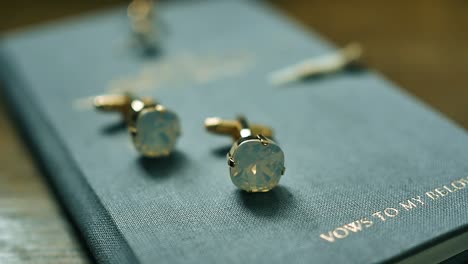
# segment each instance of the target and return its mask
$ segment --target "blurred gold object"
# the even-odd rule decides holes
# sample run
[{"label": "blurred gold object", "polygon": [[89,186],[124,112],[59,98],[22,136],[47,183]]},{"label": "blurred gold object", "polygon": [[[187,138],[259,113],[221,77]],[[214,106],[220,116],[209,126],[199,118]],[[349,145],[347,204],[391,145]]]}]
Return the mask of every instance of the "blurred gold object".
[{"label": "blurred gold object", "polygon": [[[226,135],[231,135],[233,140],[237,140],[242,137],[241,133],[243,128],[240,118],[235,120],[226,120],[216,117],[205,118],[205,126],[208,131],[213,133]],[[251,134],[256,135],[262,135],[266,137],[272,137],[273,133],[271,128],[263,125],[255,124],[250,124],[249,129],[251,130]]]},{"label": "blurred gold object", "polygon": [[141,102],[142,105],[147,106],[154,106],[158,104],[151,98],[145,97],[136,99],[135,97],[129,94],[109,94],[107,95],[102,95],[94,97],[93,104],[96,109],[107,112],[119,112],[123,115],[126,122],[128,124],[132,123],[134,115],[132,110],[132,102]]},{"label": "blurred gold object", "polygon": [[300,80],[307,77],[333,73],[341,70],[352,64],[354,64],[360,60],[362,56],[363,50],[360,44],[356,43],[351,43],[334,53],[315,58],[311,58],[275,72],[270,75],[269,78],[270,83],[277,85],[282,85]]},{"label": "blurred gold object", "polygon": [[158,47],[159,41],[159,34],[157,29],[154,25],[155,7],[154,1],[150,0],[133,0],[129,5],[127,9],[127,14],[130,20],[131,26],[136,38],[145,49],[153,49]]}]

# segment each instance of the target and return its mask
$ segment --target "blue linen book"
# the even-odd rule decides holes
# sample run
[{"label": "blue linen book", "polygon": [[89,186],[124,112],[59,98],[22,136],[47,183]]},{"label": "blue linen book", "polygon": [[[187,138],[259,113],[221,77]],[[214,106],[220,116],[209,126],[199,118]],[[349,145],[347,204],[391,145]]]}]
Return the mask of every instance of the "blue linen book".
[{"label": "blue linen book", "polygon": [[[319,79],[300,82],[281,88],[272,86],[265,80],[269,73],[299,60],[333,51],[333,47],[287,20],[270,8],[256,2],[238,1],[207,1],[198,3],[165,3],[160,6],[161,19],[167,27],[159,56],[147,58],[131,45],[124,7],[6,35],[1,42],[0,76],[5,85],[4,92],[39,161],[47,170],[51,180],[96,260],[105,263],[371,263],[399,261],[419,261],[429,256],[433,262],[466,250],[468,219],[468,138],[465,131],[373,72],[344,72]],[[202,121],[209,116],[233,117],[241,112],[252,121],[271,125],[285,153],[287,170],[278,188],[268,193],[250,194],[237,190],[230,181],[224,155],[231,143],[229,138],[216,137],[205,132]],[[183,132],[175,153],[169,159],[155,160],[142,159],[133,148],[128,133],[118,122],[120,117],[94,112],[87,102],[90,96],[129,89],[142,95],[151,95],[180,115]],[[426,253],[432,247],[436,253]]]}]

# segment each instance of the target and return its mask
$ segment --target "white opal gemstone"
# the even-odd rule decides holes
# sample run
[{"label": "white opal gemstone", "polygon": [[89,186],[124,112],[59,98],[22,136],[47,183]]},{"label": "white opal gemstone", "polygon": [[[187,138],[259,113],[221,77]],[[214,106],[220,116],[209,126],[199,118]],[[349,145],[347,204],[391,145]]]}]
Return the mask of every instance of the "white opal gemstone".
[{"label": "white opal gemstone", "polygon": [[281,177],[284,172],[284,154],[280,147],[275,143],[271,141],[265,146],[259,139],[250,139],[243,142],[232,150],[231,151],[231,157],[234,162],[230,169],[231,181],[239,188],[249,192],[265,192],[270,190],[278,184]]},{"label": "white opal gemstone", "polygon": [[139,114],[135,124],[136,132],[133,138],[135,147],[145,156],[151,157],[166,156],[174,149],[177,139],[180,134],[180,123],[176,114],[168,110],[160,111],[153,109],[144,109]]}]

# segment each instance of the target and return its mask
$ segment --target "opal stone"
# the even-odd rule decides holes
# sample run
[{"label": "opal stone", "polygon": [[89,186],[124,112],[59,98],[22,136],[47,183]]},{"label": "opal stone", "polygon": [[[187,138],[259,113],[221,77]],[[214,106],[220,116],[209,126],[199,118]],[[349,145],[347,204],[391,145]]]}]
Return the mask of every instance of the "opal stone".
[{"label": "opal stone", "polygon": [[176,114],[168,110],[160,111],[153,109],[145,109],[140,112],[135,123],[136,133],[133,138],[136,149],[145,156],[152,157],[167,156],[174,149],[177,139],[180,134],[180,122]]},{"label": "opal stone", "polygon": [[278,184],[281,177],[284,172],[284,154],[280,147],[275,143],[271,141],[265,145],[258,139],[245,140],[239,145],[234,147],[231,151],[231,157],[234,162],[230,169],[231,180],[240,189],[250,192],[265,192],[270,190]]}]

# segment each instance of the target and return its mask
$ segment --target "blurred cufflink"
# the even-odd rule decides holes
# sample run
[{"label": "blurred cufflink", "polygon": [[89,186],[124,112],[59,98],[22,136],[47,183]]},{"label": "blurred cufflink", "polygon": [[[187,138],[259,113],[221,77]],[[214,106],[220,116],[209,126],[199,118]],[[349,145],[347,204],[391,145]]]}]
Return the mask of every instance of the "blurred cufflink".
[{"label": "blurred cufflink", "polygon": [[360,44],[356,43],[351,43],[333,53],[319,57],[307,59],[296,64],[274,72],[269,77],[269,82],[274,85],[279,86],[298,81],[307,77],[318,76],[338,72],[352,65],[356,65],[362,58],[363,50]]},{"label": "blurred cufflink", "polygon": [[230,176],[233,183],[239,188],[248,192],[266,192],[278,185],[281,177],[285,173],[284,158],[284,153],[276,143],[269,138],[272,137],[272,130],[268,127],[256,124],[249,125],[245,117],[240,117],[235,120],[223,120],[219,118],[207,118],[205,121],[205,126],[208,131],[218,134],[224,134],[231,135],[235,142],[233,144],[227,156],[227,161],[230,168]]},{"label": "blurred cufflink", "polygon": [[124,117],[132,137],[135,148],[144,156],[149,157],[157,157],[168,156],[174,148],[177,140],[181,133],[180,121],[177,115],[160,104],[155,102],[150,98],[137,98],[130,95],[102,95],[94,98],[94,104],[95,108],[104,111],[116,111],[122,113]]},{"label": "blurred cufflink", "polygon": [[134,35],[138,45],[142,48],[145,54],[151,55],[157,52],[159,48],[160,44],[160,34],[159,29],[157,25],[157,19],[155,19],[155,4],[153,0],[133,0],[129,5],[127,9],[127,14],[129,18],[132,29]]}]

